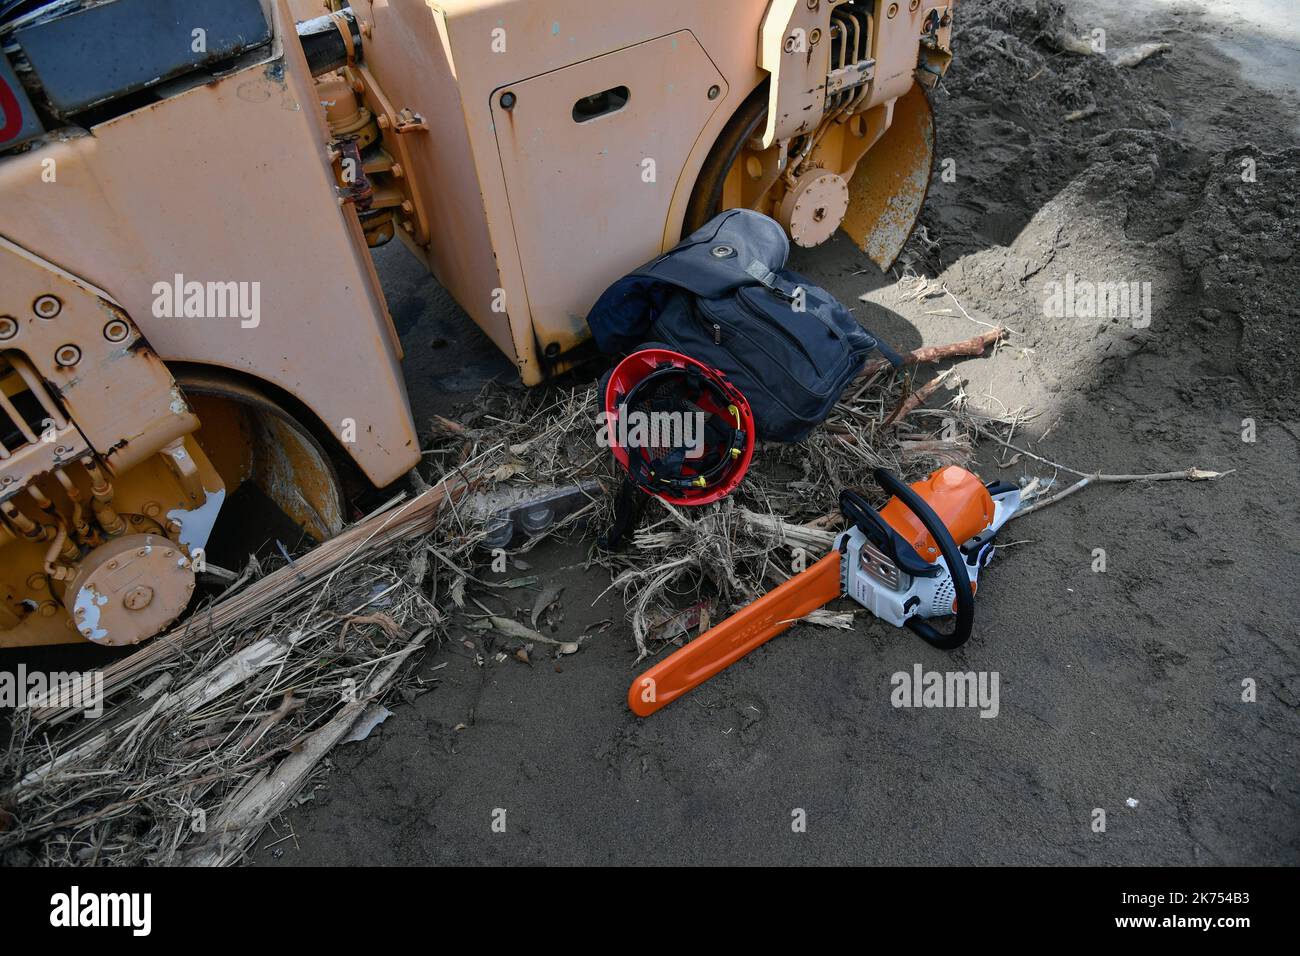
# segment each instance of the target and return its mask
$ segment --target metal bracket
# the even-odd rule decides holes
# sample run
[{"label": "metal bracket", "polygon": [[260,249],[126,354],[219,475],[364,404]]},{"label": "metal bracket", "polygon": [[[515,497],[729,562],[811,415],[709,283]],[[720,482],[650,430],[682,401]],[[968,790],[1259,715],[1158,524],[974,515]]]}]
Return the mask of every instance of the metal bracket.
[{"label": "metal bracket", "polygon": [[487,548],[503,548],[539,534],[583,507],[602,492],[598,481],[588,480],[579,484],[554,489],[506,503],[500,501],[502,494],[471,500],[470,510],[485,513],[488,535],[482,545]]},{"label": "metal bracket", "polygon": [[426,121],[421,115],[408,108],[402,108],[396,115],[396,121],[393,128],[395,133],[402,134],[421,131],[428,131],[429,127]]},{"label": "metal bracket", "polygon": [[829,95],[866,84],[874,78],[876,64],[875,60],[866,60],[830,71],[826,78],[826,94]]}]

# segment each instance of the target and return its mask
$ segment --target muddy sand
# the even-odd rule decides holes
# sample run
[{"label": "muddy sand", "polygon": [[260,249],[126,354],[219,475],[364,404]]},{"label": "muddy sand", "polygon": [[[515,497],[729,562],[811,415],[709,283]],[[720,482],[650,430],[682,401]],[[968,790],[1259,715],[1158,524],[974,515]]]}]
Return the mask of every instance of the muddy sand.
[{"label": "muddy sand", "polygon": [[[623,705],[636,650],[603,570],[582,570],[589,542],[549,543],[528,555],[534,572],[564,585],[564,629],[575,634],[606,618],[616,623],[561,662],[494,661],[490,637],[460,629],[419,667],[433,689],[404,704],[366,740],[334,751],[331,772],[267,833],[253,860],[261,864],[764,863],[1294,864],[1300,861],[1300,660],[1295,622],[1300,615],[1296,247],[1300,240],[1296,105],[1297,43],[1256,26],[1250,7],[1228,20],[1199,3],[1074,3],[1068,20],[1057,3],[962,0],[952,72],[934,98],[939,134],[935,181],[909,261],[956,295],[908,302],[842,235],[791,264],[833,291],[897,349],[967,338],[991,322],[1016,330],[995,355],[956,366],[974,407],[1032,412],[1017,443],[1076,470],[1147,474],[1196,466],[1233,473],[1217,483],[1137,483],[1090,488],[1008,527],[1005,547],[981,584],[975,638],[951,656],[866,616],[850,632],[798,626],[652,719],[636,720]],[[503,365],[460,315],[396,248],[378,256],[405,338],[417,418],[454,410]],[[891,674],[922,669],[988,671],[1000,675],[999,713],[891,707]],[[1172,48],[1132,68],[1059,51],[1060,31],[1083,37],[1103,27],[1109,53],[1152,41]],[[1052,467],[986,443],[979,456],[984,478],[1052,477]],[[1089,316],[1085,288],[1137,282],[1135,317]],[[1046,308],[1051,292],[1072,288],[1074,309]],[[1248,75],[1233,51],[1265,50]],[[1106,831],[1094,831],[1095,810],[1106,810]]]}]

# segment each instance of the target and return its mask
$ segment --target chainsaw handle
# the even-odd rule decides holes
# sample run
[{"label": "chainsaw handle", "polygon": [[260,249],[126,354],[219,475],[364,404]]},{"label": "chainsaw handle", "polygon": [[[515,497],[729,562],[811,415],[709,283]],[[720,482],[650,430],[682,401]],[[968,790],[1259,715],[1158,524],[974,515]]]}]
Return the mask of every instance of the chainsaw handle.
[{"label": "chainsaw handle", "polygon": [[876,481],[884,490],[892,494],[911,510],[937,543],[953,580],[956,604],[956,621],[954,629],[950,634],[943,634],[919,616],[908,617],[904,623],[926,642],[941,650],[952,650],[964,644],[971,636],[974,614],[974,597],[965,565],[956,542],[942,521],[925,500],[908,485],[886,469],[878,468],[873,472]]}]

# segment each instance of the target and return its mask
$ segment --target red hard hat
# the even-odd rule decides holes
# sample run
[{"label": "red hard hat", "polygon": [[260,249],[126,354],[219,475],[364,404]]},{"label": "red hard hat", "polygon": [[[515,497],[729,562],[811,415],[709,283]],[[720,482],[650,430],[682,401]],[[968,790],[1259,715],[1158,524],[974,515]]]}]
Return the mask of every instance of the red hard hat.
[{"label": "red hard hat", "polygon": [[633,352],[616,366],[605,381],[602,400],[609,443],[616,459],[637,486],[675,505],[703,505],[724,497],[740,483],[752,460],[755,428],[751,408],[741,392],[720,372],[686,355],[655,345]]}]

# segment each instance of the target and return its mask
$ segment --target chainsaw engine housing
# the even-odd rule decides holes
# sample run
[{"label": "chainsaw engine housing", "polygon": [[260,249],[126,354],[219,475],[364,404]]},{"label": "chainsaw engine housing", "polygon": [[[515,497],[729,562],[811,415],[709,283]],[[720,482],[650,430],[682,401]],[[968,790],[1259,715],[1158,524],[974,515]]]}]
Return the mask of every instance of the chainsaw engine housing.
[{"label": "chainsaw engine housing", "polygon": [[[897,626],[904,626],[911,617],[926,619],[950,616],[957,611],[957,593],[953,574],[939,543],[903,500],[894,496],[879,512],[882,523],[892,534],[881,534],[881,525],[854,525],[839,535],[835,546],[841,553],[840,569],[842,590],[878,617]],[[950,542],[961,558],[973,597],[980,572],[993,557],[995,534],[1020,506],[1020,490],[1014,485],[999,483],[986,486],[972,473],[951,465],[910,486],[941,520]]]}]

